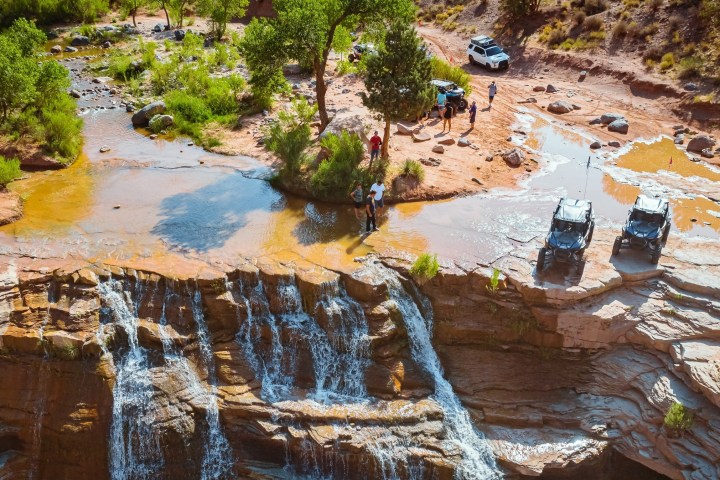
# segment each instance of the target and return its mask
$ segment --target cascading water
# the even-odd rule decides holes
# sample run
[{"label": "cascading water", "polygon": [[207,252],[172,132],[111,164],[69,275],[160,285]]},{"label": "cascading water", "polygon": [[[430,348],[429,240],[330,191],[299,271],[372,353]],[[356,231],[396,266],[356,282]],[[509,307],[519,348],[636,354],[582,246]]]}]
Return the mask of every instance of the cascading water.
[{"label": "cascading water", "polygon": [[[145,295],[149,296],[149,303],[156,297],[157,282],[151,292],[146,292],[146,285],[139,281],[134,285],[134,295],[129,295],[127,285],[111,280],[98,286],[103,305],[104,320],[98,333],[99,342],[104,346],[104,332],[106,324],[112,323],[126,332],[128,346],[115,352],[116,382],[113,394],[113,416],[111,426],[110,451],[110,470],[112,480],[128,480],[156,478],[163,464],[160,426],[156,423],[155,412],[160,407],[153,396],[153,385],[150,371],[152,367],[148,351],[137,343],[138,311]],[[161,316],[158,322],[159,334],[163,347],[163,361],[168,371],[179,378],[191,397],[202,402],[204,408],[207,427],[204,433],[203,450],[200,478],[204,480],[214,480],[232,477],[233,459],[232,452],[220,424],[216,395],[215,367],[209,335],[202,311],[202,300],[198,289],[185,292],[190,301],[193,319],[197,327],[197,335],[202,366],[206,370],[210,393],[203,385],[189,361],[174,344],[168,332],[167,309],[182,300],[169,281],[162,299]]]},{"label": "cascading water", "polygon": [[201,292],[196,289],[192,297],[192,310],[197,329],[197,333],[202,359],[207,375],[207,382],[211,389],[211,393],[204,395],[206,402],[207,441],[205,445],[202,466],[202,480],[212,480],[228,477],[232,472],[233,462],[231,449],[220,424],[217,402],[217,383],[215,365],[209,332],[203,315]]},{"label": "cascading water", "polygon": [[[336,399],[363,401],[368,399],[364,379],[369,342],[367,322],[362,307],[345,293],[337,282],[324,285],[312,312],[305,312],[298,287],[293,282],[283,282],[270,292],[259,279],[255,286],[247,288],[241,283],[233,291],[239,292],[246,309],[247,316],[236,337],[249,362],[262,384],[262,396],[272,402],[288,396],[295,385],[296,367],[299,347],[309,349],[312,358],[315,387],[310,398],[326,404]],[[267,297],[274,296],[280,301],[282,312],[272,314]],[[263,328],[269,331],[269,346],[265,347],[257,339],[262,338]],[[319,322],[319,317],[327,323],[324,329]]]},{"label": "cascading water", "polygon": [[432,322],[432,313],[429,309],[429,304],[424,302],[423,309],[428,310],[425,317],[423,316],[414,299],[403,287],[396,273],[377,263],[367,266],[377,278],[381,278],[387,285],[390,297],[396,302],[402,314],[407,331],[412,357],[433,379],[435,388],[433,397],[443,409],[445,426],[448,440],[460,448],[464,457],[456,469],[455,477],[460,479],[477,480],[489,480],[501,477],[492,451],[480,432],[474,427],[467,411],[453,391],[449,382],[444,378],[442,366],[431,342]]},{"label": "cascading water", "polygon": [[113,393],[113,406],[110,433],[110,476],[112,480],[150,479],[163,467],[163,457],[159,438],[155,431],[155,406],[153,402],[153,388],[147,351],[139,345],[137,333],[138,324],[137,313],[137,305],[142,299],[142,286],[136,286],[137,295],[134,303],[120,282],[113,280],[99,284],[98,289],[104,307],[102,313],[106,318],[103,323],[113,323],[124,330],[127,337],[127,346],[117,351],[115,356],[116,378]]}]

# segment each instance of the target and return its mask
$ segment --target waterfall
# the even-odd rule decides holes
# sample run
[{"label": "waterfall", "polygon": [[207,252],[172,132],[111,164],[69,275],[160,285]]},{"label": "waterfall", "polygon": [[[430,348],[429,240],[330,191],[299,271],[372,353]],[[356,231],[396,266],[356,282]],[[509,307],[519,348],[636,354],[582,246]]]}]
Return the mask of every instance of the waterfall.
[{"label": "waterfall", "polygon": [[432,313],[429,303],[421,301],[423,309],[427,311],[425,318],[414,299],[403,287],[396,273],[378,263],[366,267],[386,283],[391,299],[396,302],[402,314],[406,326],[412,357],[433,379],[435,390],[433,397],[443,409],[445,428],[447,432],[447,440],[462,450],[463,458],[455,471],[455,477],[460,479],[485,480],[501,478],[492,451],[481,433],[474,427],[467,411],[453,391],[449,382],[445,379],[440,361],[433,347],[431,339],[432,325]]},{"label": "waterfall", "polygon": [[202,358],[207,375],[207,382],[211,390],[210,394],[203,395],[206,400],[207,442],[205,442],[204,455],[202,465],[202,480],[212,480],[222,478],[231,475],[233,465],[232,450],[221,428],[217,400],[217,383],[215,365],[209,331],[205,322],[200,291],[196,288],[192,298],[192,312],[197,328],[197,334]]},{"label": "waterfall", "polygon": [[[127,480],[156,478],[164,463],[159,428],[154,413],[159,406],[153,396],[154,388],[150,371],[153,366],[150,361],[148,351],[139,344],[137,335],[139,307],[147,294],[151,302],[157,295],[157,282],[151,292],[146,292],[148,286],[139,280],[135,285],[131,296],[128,287],[113,279],[98,286],[104,307],[102,311],[106,319],[98,331],[98,339],[104,346],[104,332],[106,323],[112,323],[126,332],[128,346],[115,352],[116,382],[113,392],[113,412],[110,437],[110,475],[112,480]],[[167,310],[183,298],[168,281],[162,298],[161,315],[158,321],[159,335],[163,347],[162,360],[167,369],[175,373],[192,396],[202,402],[205,414],[206,429],[203,433],[203,451],[200,478],[204,480],[214,480],[232,477],[233,460],[232,451],[220,425],[215,366],[209,334],[202,310],[202,299],[198,288],[184,292],[190,303],[193,319],[197,328],[197,337],[202,366],[207,375],[208,390],[203,384],[190,362],[175,345],[168,331]]]},{"label": "waterfall", "polygon": [[[296,385],[298,350],[305,347],[311,353],[315,387],[309,397],[323,404],[339,400],[350,401],[363,401],[367,399],[364,377],[368,359],[369,340],[367,323],[362,307],[347,295],[337,281],[324,285],[312,311],[305,311],[298,287],[293,281],[282,282],[274,288],[266,286],[258,279],[254,286],[247,286],[240,282],[233,292],[238,292],[246,311],[246,320],[242,323],[236,338],[250,364],[262,385],[261,395],[267,400],[273,402],[288,397]],[[281,311],[273,315],[268,300],[271,296],[280,302]],[[269,345],[264,345],[259,341],[263,336],[263,328],[269,333]],[[325,322],[324,326],[319,322],[320,318]]]},{"label": "waterfall", "polygon": [[99,284],[98,289],[104,307],[101,312],[107,317],[106,323],[111,322],[124,330],[127,336],[127,347],[122,348],[115,354],[116,378],[113,393],[113,403],[110,433],[110,480],[121,480],[153,478],[163,467],[163,456],[158,436],[154,430],[155,422],[153,398],[153,385],[149,370],[150,366],[147,351],[139,345],[137,333],[138,324],[137,313],[139,303],[142,298],[143,288],[140,281],[136,283],[135,304],[120,282],[113,280]]}]

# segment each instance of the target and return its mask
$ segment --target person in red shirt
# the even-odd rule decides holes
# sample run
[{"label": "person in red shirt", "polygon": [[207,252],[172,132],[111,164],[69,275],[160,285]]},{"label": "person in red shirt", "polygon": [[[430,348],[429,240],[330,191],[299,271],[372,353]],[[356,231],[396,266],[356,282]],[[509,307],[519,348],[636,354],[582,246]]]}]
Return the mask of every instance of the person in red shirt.
[{"label": "person in red shirt", "polygon": [[382,144],[382,138],[378,135],[378,131],[375,131],[373,136],[370,140],[371,148],[370,162],[372,163],[374,159],[379,157],[380,152],[380,148]]}]

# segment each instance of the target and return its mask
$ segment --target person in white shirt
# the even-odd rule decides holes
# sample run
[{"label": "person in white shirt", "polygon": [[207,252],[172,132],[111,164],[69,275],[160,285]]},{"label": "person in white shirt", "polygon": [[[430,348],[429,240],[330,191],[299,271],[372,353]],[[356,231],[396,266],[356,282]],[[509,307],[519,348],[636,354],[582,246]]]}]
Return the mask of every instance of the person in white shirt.
[{"label": "person in white shirt", "polygon": [[378,216],[381,213],[384,207],[383,195],[386,189],[381,180],[382,179],[378,178],[375,185],[372,186],[372,190],[374,190],[375,194],[374,198]]}]

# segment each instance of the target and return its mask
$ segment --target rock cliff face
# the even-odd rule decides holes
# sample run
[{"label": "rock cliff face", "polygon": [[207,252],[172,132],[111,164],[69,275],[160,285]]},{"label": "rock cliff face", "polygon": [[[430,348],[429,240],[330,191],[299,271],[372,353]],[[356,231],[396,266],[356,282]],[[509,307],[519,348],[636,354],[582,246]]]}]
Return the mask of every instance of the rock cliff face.
[{"label": "rock cliff face", "polygon": [[[371,261],[352,274],[340,274],[309,265],[245,264],[225,272],[207,269],[191,274],[148,272],[108,265],[79,266],[26,259],[8,261],[0,275],[0,478],[138,478],[150,470],[163,478],[281,478],[298,473],[345,478],[452,478],[457,470],[497,472],[493,459],[469,456],[466,446],[491,447],[506,476],[584,475],[590,478],[612,478],[616,452],[650,469],[635,477],[648,479],[651,470],[671,478],[717,478],[720,449],[720,319],[715,267],[707,258],[673,258],[677,268],[648,273],[614,268],[593,271],[574,289],[536,283],[525,261],[507,264],[494,289],[489,269],[464,270],[448,266],[419,293],[409,282]],[[672,435],[662,425],[666,410],[677,400],[693,410],[696,422],[682,435]],[[485,437],[464,429],[463,417],[472,421]],[[459,403],[442,376],[439,363],[463,405]],[[683,275],[691,266],[699,273]]]}]

